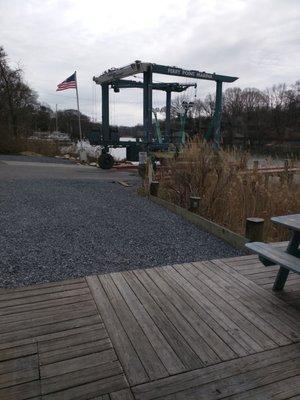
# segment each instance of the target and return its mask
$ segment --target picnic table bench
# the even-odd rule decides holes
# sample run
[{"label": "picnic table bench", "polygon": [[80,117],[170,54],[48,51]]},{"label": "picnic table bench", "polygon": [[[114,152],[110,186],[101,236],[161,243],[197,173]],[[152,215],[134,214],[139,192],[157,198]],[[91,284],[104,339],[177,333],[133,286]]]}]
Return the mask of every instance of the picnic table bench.
[{"label": "picnic table bench", "polygon": [[270,244],[259,242],[253,242],[245,244],[247,248],[257,253],[261,262],[266,266],[275,265],[279,265],[279,269],[273,286],[273,290],[282,290],[284,286],[290,271],[297,273],[300,273],[300,251],[299,247],[300,241],[300,214],[293,214],[295,215],[290,215],[271,218],[271,221],[276,224],[280,225],[292,231],[292,235],[286,250],[276,248]]}]

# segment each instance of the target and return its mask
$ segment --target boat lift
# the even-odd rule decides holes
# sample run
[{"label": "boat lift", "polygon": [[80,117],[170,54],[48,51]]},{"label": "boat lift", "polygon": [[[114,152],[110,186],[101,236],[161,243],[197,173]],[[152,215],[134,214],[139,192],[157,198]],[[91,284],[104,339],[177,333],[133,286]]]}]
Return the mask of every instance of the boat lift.
[{"label": "boat lift", "polygon": [[[114,137],[109,125],[109,87],[112,87],[116,93],[122,88],[138,87],[143,89],[143,118],[144,140],[139,144],[140,151],[167,150],[170,138],[170,121],[171,99],[171,93],[184,91],[190,86],[195,86],[195,84],[163,83],[153,83],[153,73],[189,78],[192,79],[202,79],[216,82],[216,101],[214,113],[211,123],[208,130],[204,136],[206,140],[211,141],[216,148],[220,148],[221,138],[220,126],[222,103],[222,86],[223,82],[231,83],[238,79],[237,77],[228,76],[209,73],[203,71],[191,70],[145,62],[138,60],[122,68],[112,68],[106,71],[97,77],[93,77],[94,82],[101,85],[102,91],[102,134],[96,138],[90,139],[91,144],[100,145],[103,147],[100,163],[101,168],[111,168],[113,164],[113,159],[108,153],[110,147],[126,147],[131,145],[125,142],[119,142],[118,137]],[[160,143],[153,141],[152,122],[152,90],[164,90],[166,93],[166,126],[165,143]],[[140,73],[143,73],[143,82],[132,81],[124,79]]]},{"label": "boat lift", "polygon": [[[186,90],[190,87],[197,87],[197,83],[189,83],[183,84],[172,82],[174,83],[151,83],[151,89],[166,92],[166,105],[165,109],[166,117],[166,122],[164,138],[164,143],[169,143],[171,139],[171,128],[170,124],[171,120],[171,95],[173,91],[179,93]],[[122,88],[137,88],[144,89],[144,83],[132,80],[122,79],[112,83],[111,86],[115,92],[119,92]],[[162,145],[162,138],[156,137],[158,144]],[[152,127],[152,116],[151,118],[151,129]],[[156,123],[157,121],[157,116],[155,115]],[[151,108],[153,113],[154,108]]]}]

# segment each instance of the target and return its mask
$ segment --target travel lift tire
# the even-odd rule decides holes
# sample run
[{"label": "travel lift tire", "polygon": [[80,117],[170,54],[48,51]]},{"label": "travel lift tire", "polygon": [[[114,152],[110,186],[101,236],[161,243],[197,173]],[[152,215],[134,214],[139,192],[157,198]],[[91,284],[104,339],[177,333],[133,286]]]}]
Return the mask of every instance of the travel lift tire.
[{"label": "travel lift tire", "polygon": [[107,154],[101,154],[98,160],[99,167],[102,169],[103,169],[107,170],[112,168],[114,164],[114,159],[110,154],[106,153]]}]

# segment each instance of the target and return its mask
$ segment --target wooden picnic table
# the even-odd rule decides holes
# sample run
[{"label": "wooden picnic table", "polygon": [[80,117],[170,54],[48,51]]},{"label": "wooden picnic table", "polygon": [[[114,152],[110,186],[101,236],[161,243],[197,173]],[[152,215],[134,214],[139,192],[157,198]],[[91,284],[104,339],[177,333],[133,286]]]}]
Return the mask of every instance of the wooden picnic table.
[{"label": "wooden picnic table", "polygon": [[292,231],[292,235],[288,245],[287,248],[286,252],[295,256],[299,258],[300,258],[300,251],[299,247],[300,243],[300,214],[293,214],[295,215],[291,215],[275,217],[271,218],[271,221],[276,224],[284,227]]},{"label": "wooden picnic table", "polygon": [[[276,224],[287,228],[292,231],[292,235],[286,250],[286,253],[290,254],[300,259],[300,252],[299,248],[300,240],[300,214],[292,214],[294,215],[280,216],[271,218],[271,221]],[[274,285],[274,289],[277,290],[283,288],[284,285],[289,274],[289,269],[285,268],[281,266],[278,272]]]},{"label": "wooden picnic table", "polygon": [[295,214],[291,215],[281,216],[276,217],[272,217],[271,220],[273,223],[284,226],[285,227],[294,231],[299,232],[300,230],[300,214]]},{"label": "wooden picnic table", "polygon": [[292,232],[291,238],[285,251],[283,250],[277,249],[268,244],[259,242],[247,243],[246,247],[258,253],[260,261],[266,266],[278,264],[280,267],[274,283],[273,290],[282,290],[284,286],[290,271],[300,273],[300,251],[299,247],[300,243],[300,214],[295,214],[293,215],[280,216],[271,218],[272,222],[288,229]]}]

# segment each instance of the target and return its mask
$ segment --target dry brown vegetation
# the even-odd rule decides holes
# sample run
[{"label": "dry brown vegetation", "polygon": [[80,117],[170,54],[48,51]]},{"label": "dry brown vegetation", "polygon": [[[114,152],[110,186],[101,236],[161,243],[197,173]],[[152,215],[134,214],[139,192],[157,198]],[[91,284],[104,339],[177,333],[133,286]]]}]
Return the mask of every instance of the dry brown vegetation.
[{"label": "dry brown vegetation", "polygon": [[22,137],[10,138],[7,137],[0,140],[0,154],[18,154],[26,152],[29,153],[33,153],[38,155],[53,156],[60,154],[60,146],[57,142],[53,141],[37,140],[31,140]]},{"label": "dry brown vegetation", "polygon": [[300,187],[298,183],[290,183],[288,177],[283,175],[281,179],[273,177],[268,180],[263,176],[255,171],[250,173],[247,169],[247,162],[250,156],[248,153],[231,150],[214,151],[210,145],[199,140],[194,140],[189,143],[178,158],[171,160],[161,173],[159,196],[183,207],[188,208],[190,195],[201,197],[199,213],[200,215],[234,231],[241,234],[245,232],[245,221],[247,217],[261,217],[265,219],[265,239],[269,241],[283,240],[287,238],[287,232],[279,229],[270,223],[270,217],[280,215],[296,213],[300,211]]}]

